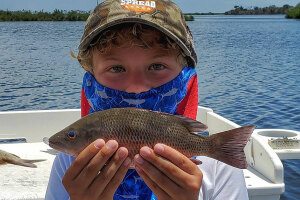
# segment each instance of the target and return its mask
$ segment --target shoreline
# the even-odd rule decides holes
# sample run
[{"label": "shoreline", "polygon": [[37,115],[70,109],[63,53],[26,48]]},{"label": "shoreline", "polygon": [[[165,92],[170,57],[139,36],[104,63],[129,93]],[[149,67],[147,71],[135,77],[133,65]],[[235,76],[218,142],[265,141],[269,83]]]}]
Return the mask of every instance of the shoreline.
[{"label": "shoreline", "polygon": [[[18,11],[0,10],[0,22],[9,21],[86,21],[91,11],[87,11],[73,10],[69,11],[56,9],[53,12],[35,11],[26,10]],[[183,13],[185,17],[186,21],[194,21],[194,16],[209,15],[285,15],[286,18],[300,18],[300,3],[295,6],[285,5],[281,7],[271,6],[262,8],[256,7],[245,8],[241,6],[234,6],[234,9],[221,13],[205,12],[201,13],[197,12],[189,13]]]},{"label": "shoreline", "polygon": [[[191,14],[185,15],[185,20],[188,21],[194,21],[194,16],[268,16],[266,15],[275,16],[281,16],[286,14],[227,14],[223,13],[211,14],[203,13],[205,14]],[[39,20],[31,20],[23,19],[25,20],[20,19],[16,20],[1,20],[0,18],[0,22],[84,22],[87,20],[55,20],[51,19]]]}]

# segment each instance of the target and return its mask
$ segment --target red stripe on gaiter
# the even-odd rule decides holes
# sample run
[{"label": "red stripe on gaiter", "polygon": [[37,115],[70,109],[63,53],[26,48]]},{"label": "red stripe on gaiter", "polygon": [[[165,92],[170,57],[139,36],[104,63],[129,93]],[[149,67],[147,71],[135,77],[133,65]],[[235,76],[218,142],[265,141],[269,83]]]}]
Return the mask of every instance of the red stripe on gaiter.
[{"label": "red stripe on gaiter", "polygon": [[81,117],[83,117],[87,115],[88,115],[90,108],[89,104],[88,102],[83,88],[82,87],[81,96]]},{"label": "red stripe on gaiter", "polygon": [[197,75],[196,75],[192,77],[187,86],[187,94],[177,108],[177,112],[180,116],[181,115],[194,119],[196,119],[198,103],[198,90]]}]

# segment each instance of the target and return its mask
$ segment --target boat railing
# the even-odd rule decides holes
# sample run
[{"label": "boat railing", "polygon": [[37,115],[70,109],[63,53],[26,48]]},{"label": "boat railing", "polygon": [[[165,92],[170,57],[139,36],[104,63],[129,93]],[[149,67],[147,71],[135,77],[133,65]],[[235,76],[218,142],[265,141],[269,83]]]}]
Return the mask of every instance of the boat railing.
[{"label": "boat railing", "polygon": [[[245,180],[250,200],[260,200],[258,199],[271,200],[280,199],[280,195],[283,193],[285,188],[283,174],[283,166],[281,161],[276,153],[266,142],[259,133],[260,129],[255,129],[244,150],[248,164],[248,168],[244,170]],[[209,108],[199,106],[197,120],[201,121],[207,125],[209,134],[216,134],[216,133],[240,127],[239,125],[213,112],[213,110]]]},{"label": "boat railing", "polygon": [[0,138],[16,138],[25,137],[28,142],[42,142],[44,137],[48,137],[61,130],[65,127],[69,125],[74,122],[80,118],[80,109],[64,109],[60,110],[47,110],[25,111],[16,111],[0,112]]}]

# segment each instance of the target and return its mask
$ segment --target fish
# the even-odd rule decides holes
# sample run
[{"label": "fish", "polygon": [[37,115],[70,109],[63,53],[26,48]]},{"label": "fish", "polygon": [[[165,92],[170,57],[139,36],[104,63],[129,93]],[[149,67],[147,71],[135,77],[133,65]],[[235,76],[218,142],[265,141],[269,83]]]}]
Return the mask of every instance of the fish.
[{"label": "fish", "polygon": [[0,165],[7,164],[12,164],[27,167],[36,168],[38,167],[34,164],[33,163],[37,162],[41,162],[47,160],[45,159],[31,160],[23,159],[16,155],[5,151],[0,149]]},{"label": "fish", "polygon": [[175,94],[176,94],[176,93],[178,90],[178,88],[174,88],[172,89],[165,94],[161,96],[164,98],[165,97],[171,96]]},{"label": "fish", "polygon": [[207,136],[199,134],[207,129],[207,126],[196,120],[181,116],[143,109],[133,108],[113,108],[90,114],[82,118],[53,135],[49,138],[44,138],[44,142],[54,149],[73,156],[77,156],[84,148],[97,139],[100,138],[106,142],[111,139],[117,140],[120,148],[122,146],[128,148],[128,156],[131,158],[138,154],[141,147],[146,146],[152,148],[158,143],[163,143],[175,149],[188,157],[199,156],[207,156],[215,159],[237,168],[247,168],[247,164],[244,151],[244,147],[256,126],[251,125],[238,128]]},{"label": "fish", "polygon": [[108,99],[109,97],[104,90],[102,91],[98,90],[95,92],[99,95],[98,96],[104,99]]},{"label": "fish", "polygon": [[132,105],[137,105],[135,106],[140,105],[146,102],[146,100],[144,99],[124,99],[122,96],[122,101],[124,101],[129,104]]},{"label": "fish", "polygon": [[138,195],[124,195],[116,194],[122,198],[129,199],[139,199],[140,196]]}]

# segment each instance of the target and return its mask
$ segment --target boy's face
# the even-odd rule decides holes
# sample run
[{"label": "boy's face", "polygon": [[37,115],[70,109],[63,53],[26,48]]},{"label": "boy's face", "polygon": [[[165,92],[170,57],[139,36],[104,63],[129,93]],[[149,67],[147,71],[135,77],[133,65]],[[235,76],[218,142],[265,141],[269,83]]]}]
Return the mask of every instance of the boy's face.
[{"label": "boy's face", "polygon": [[144,92],[162,85],[172,80],[180,73],[183,68],[177,61],[177,56],[175,52],[165,50],[157,45],[155,44],[153,48],[147,49],[135,46],[120,48],[112,48],[104,54],[96,50],[93,51],[93,71],[95,79],[101,84],[107,87],[129,93],[139,93]]}]

